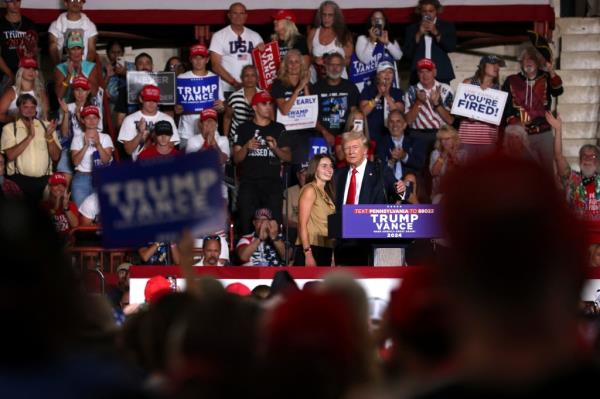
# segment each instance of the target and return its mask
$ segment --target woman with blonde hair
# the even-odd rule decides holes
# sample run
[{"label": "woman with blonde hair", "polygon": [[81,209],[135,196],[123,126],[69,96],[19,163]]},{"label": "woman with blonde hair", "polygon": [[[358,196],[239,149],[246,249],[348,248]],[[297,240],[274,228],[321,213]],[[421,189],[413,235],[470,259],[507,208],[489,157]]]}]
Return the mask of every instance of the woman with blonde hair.
[{"label": "woman with blonde hair", "polygon": [[460,140],[458,132],[451,125],[445,125],[440,128],[436,135],[436,140],[433,151],[431,155],[429,168],[432,178],[432,188],[431,199],[435,203],[437,198],[440,194],[440,182],[442,177],[455,167],[464,163],[465,151],[460,149]]},{"label": "woman with blonde hair", "polygon": [[37,60],[33,58],[22,58],[19,63],[19,68],[16,74],[15,82],[14,86],[8,87],[0,99],[0,122],[7,123],[14,121],[16,119],[17,109],[16,101],[21,94],[30,94],[37,99],[38,103],[37,110],[37,118],[43,120],[47,119],[48,109],[48,100],[45,92],[43,76],[39,73]]},{"label": "woman with blonde hair", "polygon": [[271,37],[272,40],[278,42],[280,58],[283,59],[289,50],[294,49],[298,50],[301,54],[304,60],[305,65],[310,65],[310,58],[306,38],[300,34],[296,25],[296,16],[291,10],[280,10],[273,15],[274,31]]},{"label": "woman with blonde hair", "polygon": [[309,163],[305,185],[301,189],[299,201],[298,234],[295,261],[295,265],[314,266],[331,266],[333,249],[333,242],[328,237],[327,217],[335,212],[335,190],[333,180],[333,160],[326,154],[320,154],[313,157]]}]

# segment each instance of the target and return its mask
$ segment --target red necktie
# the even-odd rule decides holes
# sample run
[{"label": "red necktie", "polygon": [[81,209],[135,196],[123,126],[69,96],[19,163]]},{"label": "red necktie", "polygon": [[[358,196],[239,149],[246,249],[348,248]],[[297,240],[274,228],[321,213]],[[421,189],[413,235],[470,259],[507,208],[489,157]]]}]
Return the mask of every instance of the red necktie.
[{"label": "red necktie", "polygon": [[349,186],[346,200],[345,204],[351,205],[355,204],[356,190],[356,175],[357,171],[355,167],[353,170],[352,168],[352,175],[351,177]]}]

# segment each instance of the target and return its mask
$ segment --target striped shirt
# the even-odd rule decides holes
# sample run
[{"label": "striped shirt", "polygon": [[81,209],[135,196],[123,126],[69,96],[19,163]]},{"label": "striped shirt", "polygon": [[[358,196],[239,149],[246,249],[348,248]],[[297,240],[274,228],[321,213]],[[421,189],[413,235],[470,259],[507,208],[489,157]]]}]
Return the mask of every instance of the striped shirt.
[{"label": "striped shirt", "polygon": [[[459,135],[461,143],[466,144],[485,145],[496,144],[498,137],[498,126],[475,120],[468,119],[464,119],[460,121]],[[477,86],[481,86],[481,84],[475,76],[465,82]],[[492,84],[491,89],[500,90],[499,84]]]},{"label": "striped shirt", "polygon": [[254,112],[252,106],[246,102],[243,88],[231,94],[227,101],[228,106],[230,106],[233,111],[229,136],[230,142],[233,143],[237,142],[237,132],[236,134],[237,127],[246,121],[252,119]]},{"label": "striped shirt", "polygon": [[428,90],[423,87],[420,82],[415,85],[410,86],[405,96],[405,103],[406,109],[409,109],[415,102],[417,98],[417,92],[421,90],[425,91],[427,95],[427,101],[420,109],[416,119],[410,126],[413,129],[419,130],[430,129],[438,129],[447,124],[435,109],[429,98],[430,98],[431,92],[441,86],[441,103],[449,112],[452,106],[454,95],[449,85],[442,83],[436,81],[433,87]]}]

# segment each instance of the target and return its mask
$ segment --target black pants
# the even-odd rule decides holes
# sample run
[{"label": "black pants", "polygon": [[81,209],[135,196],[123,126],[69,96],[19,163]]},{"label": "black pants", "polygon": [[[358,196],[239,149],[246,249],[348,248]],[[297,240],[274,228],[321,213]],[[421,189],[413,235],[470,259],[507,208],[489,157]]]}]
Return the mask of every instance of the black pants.
[{"label": "black pants", "polygon": [[[329,267],[331,266],[333,250],[330,248],[323,247],[311,245],[311,248],[313,256],[318,267],[319,266]],[[305,254],[303,250],[302,246],[296,246],[295,250],[294,263],[295,266],[305,266]]]},{"label": "black pants", "polygon": [[282,212],[283,190],[280,180],[260,180],[256,181],[241,181],[238,193],[238,204],[237,206],[239,218],[238,223],[238,234],[241,235],[247,234],[254,230],[252,223],[255,210],[261,208],[267,208],[271,210],[273,218],[281,225],[282,219]]},{"label": "black pants", "polygon": [[22,191],[24,195],[25,199],[37,203],[42,200],[43,194],[45,188],[48,183],[49,176],[45,175],[40,177],[32,177],[19,174],[15,174],[10,176],[5,176],[17,184]]}]

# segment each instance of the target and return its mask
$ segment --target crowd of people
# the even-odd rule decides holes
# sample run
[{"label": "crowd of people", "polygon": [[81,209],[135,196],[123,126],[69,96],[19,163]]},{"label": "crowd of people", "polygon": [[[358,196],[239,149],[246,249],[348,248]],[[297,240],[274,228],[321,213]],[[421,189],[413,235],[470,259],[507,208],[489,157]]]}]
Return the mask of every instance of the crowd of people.
[{"label": "crowd of people", "polygon": [[[144,162],[148,159],[201,152],[210,148],[217,151],[226,176],[223,186],[234,234],[229,234],[228,227],[214,233],[222,238],[218,264],[268,265],[366,265],[371,258],[366,242],[333,239],[327,222],[347,204],[399,204],[440,203],[445,192],[444,177],[453,170],[498,151],[515,158],[534,160],[562,181],[569,202],[576,211],[598,212],[600,178],[597,172],[599,149],[595,146],[583,146],[580,156],[581,172],[572,171],[562,154],[561,118],[552,112],[552,100],[563,93],[561,77],[555,71],[551,52],[528,44],[519,55],[520,71],[500,81],[500,69],[506,62],[496,55],[483,55],[473,75],[462,83],[507,92],[508,98],[499,126],[451,114],[455,94],[449,83],[456,77],[448,54],[456,49],[455,25],[442,19],[442,6],[438,0],[418,0],[415,11],[415,22],[407,26],[402,47],[392,35],[384,10],[373,10],[356,40],[344,20],[343,11],[335,1],[324,1],[316,11],[314,21],[306,36],[300,33],[295,13],[285,9],[273,14],[273,34],[269,39],[278,43],[281,63],[270,90],[258,89],[258,69],[253,65],[252,50],[265,50],[264,38],[246,26],[247,12],[245,4],[233,3],[226,12],[230,24],[213,34],[210,43],[199,43],[183,50],[187,57],[170,57],[164,70],[176,73],[178,83],[186,79],[218,77],[219,89],[212,106],[191,114],[181,104],[161,105],[161,89],[155,84],[144,84],[133,103],[127,87],[127,72],[155,72],[152,56],[146,53],[137,54],[133,63],[123,62],[124,45],[117,41],[106,44],[106,59],[97,63],[97,28],[82,10],[86,0],[64,0],[65,12],[49,27],[49,58],[55,66],[48,87],[44,82],[34,24],[20,12],[21,1],[3,0],[6,6],[1,47],[0,69],[3,73],[0,119],[4,124],[0,147],[6,166],[2,168],[2,195],[44,202],[62,235],[81,225],[98,225],[100,210],[91,172],[116,162]],[[317,95],[319,114],[314,128],[297,129],[280,122],[300,97]],[[139,243],[139,263],[147,264],[177,263],[179,250],[174,242]],[[358,79],[352,71],[359,62],[371,73]],[[399,59],[409,59],[409,71],[399,70]],[[112,137],[106,129],[111,121],[117,129]],[[401,83],[402,72],[407,72],[410,81]]]}]

